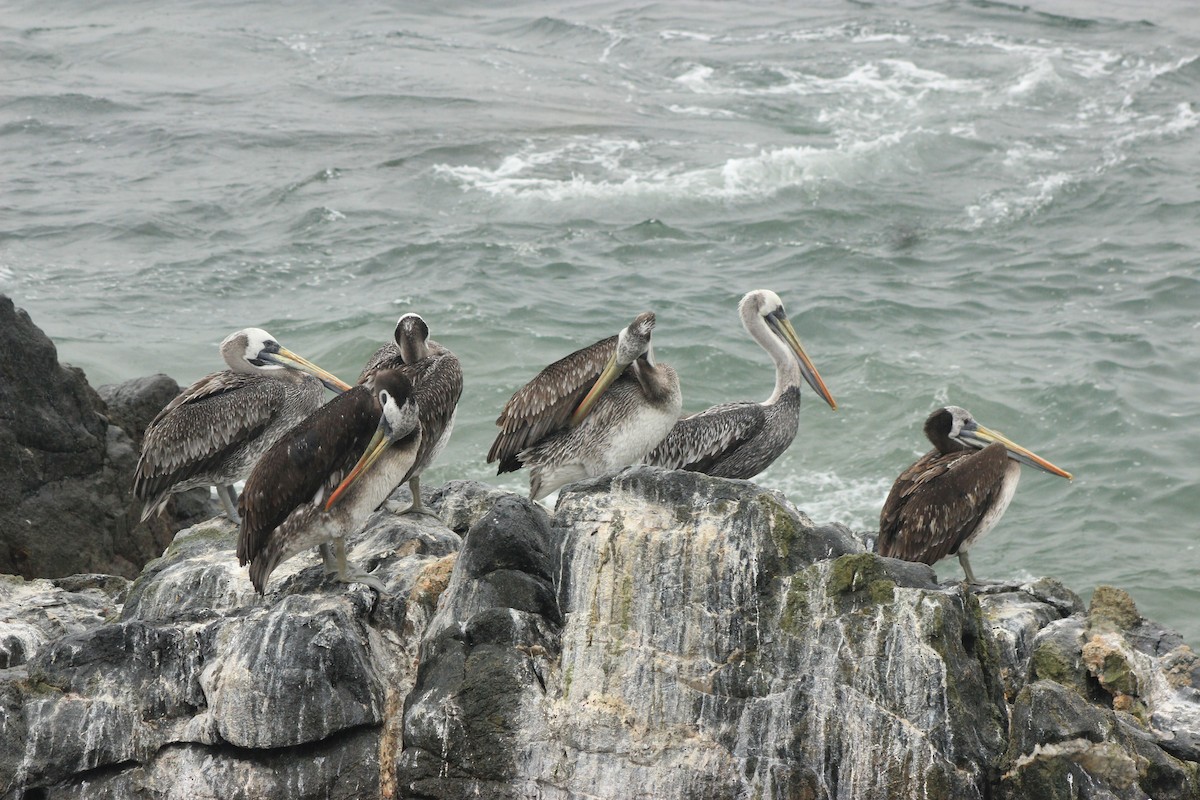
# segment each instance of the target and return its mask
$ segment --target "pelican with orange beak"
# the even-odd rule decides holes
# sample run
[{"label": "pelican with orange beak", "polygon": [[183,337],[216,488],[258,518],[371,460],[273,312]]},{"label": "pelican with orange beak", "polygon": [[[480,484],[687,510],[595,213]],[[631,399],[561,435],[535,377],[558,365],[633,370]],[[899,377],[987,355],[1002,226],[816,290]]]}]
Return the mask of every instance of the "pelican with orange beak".
[{"label": "pelican with orange beak", "polygon": [[240,565],[250,564],[249,576],[257,592],[264,593],[269,577],[280,563],[309,548],[319,547],[327,570],[342,582],[361,582],[382,593],[385,585],[377,577],[346,564],[345,537],[355,532],[405,478],[417,460],[421,443],[420,420],[411,382],[397,370],[383,369],[374,373],[358,385],[324,405],[276,443],[260,460],[246,482],[239,507],[242,521],[237,551]]},{"label": "pelican with orange beak", "polygon": [[749,479],[766,469],[792,444],[798,430],[802,383],[806,383],[835,411],[837,404],[800,342],[778,295],[771,290],[756,290],[743,295],[738,308],[744,328],[773,359],[776,374],[774,391],[766,401],[722,403],[679,420],[665,438],[645,457],[645,463],[670,468],[701,472],[718,477]]},{"label": "pelican with orange beak", "polygon": [[142,521],[163,508],[172,494],[208,485],[214,485],[231,521],[238,522],[233,484],[246,478],[261,455],[283,435],[320,406],[324,398],[324,387],[340,393],[350,388],[347,383],[280,345],[271,334],[259,328],[248,328],[229,335],[219,347],[228,369],[207,375],[189,386],[163,408],[146,429],[134,479],[134,495],[145,502]]},{"label": "pelican with orange beak", "polygon": [[899,475],[883,507],[876,550],[880,555],[932,565],[947,555],[957,555],[968,583],[977,583],[967,556],[968,549],[995,526],[1013,498],[1020,476],[1022,464],[1070,480],[1074,476],[998,433],[978,424],[968,411],[953,405],[934,411],[925,421],[924,432],[935,448]]}]

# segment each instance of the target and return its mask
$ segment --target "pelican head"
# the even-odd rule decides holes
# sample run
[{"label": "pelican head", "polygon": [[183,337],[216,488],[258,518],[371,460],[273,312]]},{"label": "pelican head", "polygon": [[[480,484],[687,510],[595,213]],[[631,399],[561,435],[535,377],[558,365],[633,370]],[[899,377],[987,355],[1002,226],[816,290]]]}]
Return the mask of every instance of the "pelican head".
[{"label": "pelican head", "polygon": [[977,423],[968,411],[958,406],[949,406],[933,412],[925,423],[926,435],[940,451],[947,452],[956,448],[947,446],[950,442],[964,449],[981,449],[997,441],[1004,446],[1010,458],[1039,470],[1071,480],[1072,475],[1008,439],[1004,436]]},{"label": "pelican head", "polygon": [[576,409],[571,418],[571,426],[580,424],[606,390],[623,372],[625,368],[639,359],[644,360],[651,369],[656,366],[651,341],[651,336],[656,320],[654,312],[647,311],[638,315],[630,325],[620,331],[615,350],[590,391]]},{"label": "pelican head", "polygon": [[422,317],[415,313],[409,312],[401,316],[397,322],[394,335],[395,341],[400,350],[402,360],[406,364],[412,364],[422,359],[428,355],[427,341],[429,334],[429,329]]},{"label": "pelican head", "polygon": [[379,420],[376,430],[362,455],[353,468],[330,495],[325,505],[326,512],[365,474],[392,445],[420,434],[418,407],[412,396],[412,385],[408,378],[396,370],[380,370],[368,379],[367,386],[373,393],[380,412]]},{"label": "pelican head", "polygon": [[833,409],[837,410],[837,404],[800,342],[796,333],[788,318],[781,298],[773,291],[762,289],[748,292],[739,303],[739,311],[744,327],[755,338],[774,356],[780,349],[758,335],[765,324],[765,329],[775,341],[782,345],[783,352],[779,354],[794,360],[806,382]]},{"label": "pelican head", "polygon": [[328,388],[338,393],[348,390],[350,386],[322,368],[283,347],[267,331],[257,328],[247,328],[229,335],[220,345],[220,350],[225,361],[233,371],[244,373],[271,373],[286,369],[292,369],[308,373],[319,379]]}]

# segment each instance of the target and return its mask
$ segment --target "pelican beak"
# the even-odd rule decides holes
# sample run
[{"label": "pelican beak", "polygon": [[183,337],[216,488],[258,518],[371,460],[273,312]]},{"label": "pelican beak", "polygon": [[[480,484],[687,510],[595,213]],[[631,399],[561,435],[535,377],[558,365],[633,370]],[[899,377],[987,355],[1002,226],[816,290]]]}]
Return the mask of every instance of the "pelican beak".
[{"label": "pelican beak", "polygon": [[1001,434],[982,426],[977,426],[971,430],[963,430],[960,436],[971,444],[981,447],[994,442],[999,442],[1007,449],[1009,456],[1021,463],[1072,481],[1073,476],[1069,473],[1028,450],[1013,442]]},{"label": "pelican beak", "polygon": [[595,404],[607,389],[624,370],[618,364],[616,352],[614,352],[590,391],[573,413],[569,423],[573,427],[579,425],[587,416]]},{"label": "pelican beak", "polygon": [[766,319],[775,331],[786,343],[796,357],[803,377],[814,391],[833,409],[837,410],[837,403],[823,381],[809,357],[802,346],[792,325],[784,313],[780,311],[767,315]]},{"label": "pelican beak", "polygon": [[304,358],[280,346],[278,353],[264,353],[262,356],[284,366],[306,372],[318,378],[328,389],[340,394],[352,388],[337,377]]},{"label": "pelican beak", "polygon": [[382,416],[377,428],[363,454],[350,472],[330,495],[324,507],[325,512],[330,510],[347,490],[370,468],[388,448],[392,443],[389,427]]}]

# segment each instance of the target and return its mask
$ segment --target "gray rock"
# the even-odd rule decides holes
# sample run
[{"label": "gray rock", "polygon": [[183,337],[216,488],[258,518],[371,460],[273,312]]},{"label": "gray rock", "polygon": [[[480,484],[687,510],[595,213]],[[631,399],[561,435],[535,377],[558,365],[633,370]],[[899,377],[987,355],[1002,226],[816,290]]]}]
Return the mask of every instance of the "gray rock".
[{"label": "gray rock", "polygon": [[563,490],[553,516],[534,503],[480,484],[456,481],[425,496],[463,537],[432,517],[377,512],[351,543],[350,556],[385,581],[387,595],[331,582],[312,553],[284,562],[260,599],[235,561],[233,526],[219,518],[183,531],[134,583],[100,577],[0,582],[0,635],[10,666],[0,669],[0,798],[66,797],[705,798],[1192,798],[1200,796],[1200,662],[1176,635],[1142,618],[1120,590],[1098,590],[1089,608],[1054,580],[968,591],[962,584],[938,585],[929,566],[876,557],[843,526],[816,526],[784,498],[749,483],[641,467]]},{"label": "gray rock", "polygon": [[[427,517],[397,519],[383,511],[351,543],[349,556],[374,569],[390,590],[383,599],[367,588],[330,582],[315,555],[298,556],[277,569],[265,598],[255,594],[235,555],[236,528],[220,518],[182,532],[163,556],[148,565],[117,613],[62,628],[62,635],[33,647],[25,666],[0,672],[0,704],[6,713],[1,731],[7,759],[0,759],[0,797],[14,791],[52,791],[54,796],[167,797],[188,786],[200,797],[355,797],[379,794],[379,743],[399,739],[399,709],[414,680],[419,640],[448,577],[461,538]],[[80,579],[64,583],[79,595],[76,616],[82,618],[108,584]],[[16,601],[26,602],[35,589],[52,592],[46,581],[36,581]],[[0,622],[0,642],[12,625]]]},{"label": "gray rock", "polygon": [[105,402],[88,384],[81,370],[59,365],[54,345],[9,298],[0,296],[0,474],[6,477],[0,484],[0,572],[27,577],[59,577],[81,572],[104,572],[134,578],[144,563],[160,554],[174,532],[169,524],[140,525],[140,504],[131,495],[132,477],[138,454],[130,435],[120,427],[109,424]]}]

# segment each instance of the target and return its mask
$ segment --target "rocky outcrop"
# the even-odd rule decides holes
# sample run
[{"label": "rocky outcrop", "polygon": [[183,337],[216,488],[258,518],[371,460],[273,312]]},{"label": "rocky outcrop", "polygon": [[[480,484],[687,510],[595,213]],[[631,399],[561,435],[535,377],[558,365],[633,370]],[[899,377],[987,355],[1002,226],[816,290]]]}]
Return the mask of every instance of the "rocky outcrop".
[{"label": "rocky outcrop", "polygon": [[350,555],[385,580],[387,595],[329,582],[313,554],[295,558],[276,571],[264,599],[254,594],[235,557],[233,527],[218,519],[186,530],[132,585],[85,575],[73,583],[11,580],[0,584],[0,643],[20,641],[0,676],[0,797],[780,798],[1193,798],[1199,796],[1200,670],[1195,654],[1176,637],[1140,617],[1124,592],[1098,590],[1090,608],[1054,580],[968,592],[959,584],[937,584],[929,567],[875,557],[843,526],[816,526],[784,498],[747,482],[641,468],[566,489],[553,515],[526,500],[479,484],[458,481],[435,490],[428,503],[450,524],[382,509],[353,541]]},{"label": "rocky outcrop", "polygon": [[[134,578],[147,561],[158,556],[180,526],[213,515],[205,494],[193,495],[182,503],[181,520],[156,520],[150,525],[139,524],[141,505],[130,495],[140,433],[157,408],[147,418],[148,408],[165,396],[164,404],[179,390],[170,379],[140,380],[106,390],[113,403],[111,407],[87,383],[81,370],[60,365],[54,345],[9,298],[0,296],[0,476],[0,572],[27,577],[57,577],[83,572],[103,572]],[[110,423],[110,412],[127,427]]]}]

